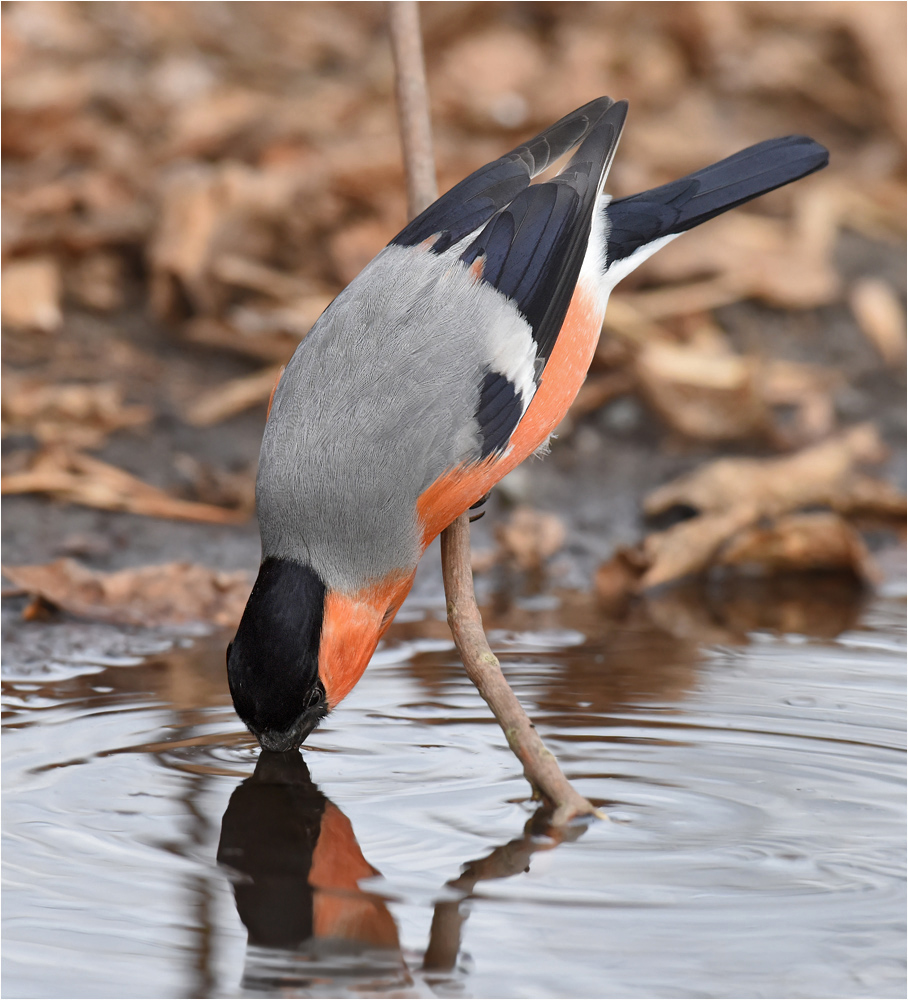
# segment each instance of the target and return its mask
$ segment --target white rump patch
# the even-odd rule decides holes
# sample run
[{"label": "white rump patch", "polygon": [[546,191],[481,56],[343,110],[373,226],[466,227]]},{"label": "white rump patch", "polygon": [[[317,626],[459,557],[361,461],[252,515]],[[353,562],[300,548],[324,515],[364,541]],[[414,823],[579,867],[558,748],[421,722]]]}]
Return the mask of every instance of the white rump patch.
[{"label": "white rump patch", "polygon": [[618,283],[626,277],[641,264],[660,249],[682,234],[673,234],[658,238],[640,247],[627,257],[609,265],[607,260],[604,278],[599,281],[605,292],[606,296],[615,288]]}]

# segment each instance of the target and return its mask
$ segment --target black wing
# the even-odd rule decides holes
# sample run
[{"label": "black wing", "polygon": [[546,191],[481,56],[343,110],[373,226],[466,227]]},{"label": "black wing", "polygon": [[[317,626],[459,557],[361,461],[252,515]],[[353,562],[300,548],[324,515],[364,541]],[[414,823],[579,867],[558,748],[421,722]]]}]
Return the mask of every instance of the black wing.
[{"label": "black wing", "polygon": [[561,329],[587,249],[595,206],[619,139],[627,110],[626,102],[613,103],[603,98],[598,113],[583,141],[564,170],[551,181],[526,188],[490,220],[460,258],[469,264],[483,257],[482,279],[510,298],[532,327],[538,358],[547,359]]},{"label": "black wing", "polygon": [[432,249],[439,254],[482,225],[526,188],[534,177],[583,140],[603,111],[613,103],[610,98],[600,98],[572,112],[532,139],[474,172],[449,190],[412,221],[390,242],[395,245],[414,246],[433,236],[439,236]]},{"label": "black wing", "polygon": [[[516,149],[466,178],[409,224],[391,243],[410,247],[436,235],[431,251],[441,253],[485,223],[481,232],[460,257],[467,265],[483,257],[482,280],[508,296],[532,326],[538,357],[547,359],[563,322],[586,251],[594,206],[616,147],[628,106],[604,97],[587,104]],[[579,143],[579,147],[564,170],[550,182],[530,186],[530,179]]]}]

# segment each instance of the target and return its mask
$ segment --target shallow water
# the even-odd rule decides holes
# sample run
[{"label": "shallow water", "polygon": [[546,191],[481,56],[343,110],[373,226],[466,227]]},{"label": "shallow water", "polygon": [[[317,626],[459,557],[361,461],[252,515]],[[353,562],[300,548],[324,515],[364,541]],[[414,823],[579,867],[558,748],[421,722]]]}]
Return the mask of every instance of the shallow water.
[{"label": "shallow water", "polygon": [[905,996],[904,865],[905,608],[903,595],[863,599],[826,583],[784,593],[725,595],[719,603],[668,596],[616,625],[583,597],[544,598],[488,613],[487,624],[511,682],[579,791],[604,806],[611,820],[573,828],[560,845],[535,832],[528,788],[496,725],[459,667],[437,611],[409,605],[356,690],[300,755],[260,755],[238,727],[225,691],[223,636],[178,636],[73,623],[9,624],[4,652],[4,997],[462,996],[467,997],[899,997]]}]

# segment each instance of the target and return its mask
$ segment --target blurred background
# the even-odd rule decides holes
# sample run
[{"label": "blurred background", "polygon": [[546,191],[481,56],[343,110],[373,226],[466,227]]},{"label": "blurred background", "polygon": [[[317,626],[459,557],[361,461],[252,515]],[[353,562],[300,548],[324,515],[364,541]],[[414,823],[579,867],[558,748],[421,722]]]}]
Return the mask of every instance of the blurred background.
[{"label": "blurred background", "polygon": [[[879,578],[866,523],[902,524],[904,471],[905,6],[894,2],[740,3],[442,3],[421,5],[440,189],[600,93],[630,99],[630,116],[608,187],[617,196],[660,184],[767,137],[804,132],[830,147],[831,167],[687,234],[640,269],[614,295],[592,373],[545,463],[530,462],[502,484],[485,525],[477,525],[477,571],[536,575],[560,585],[587,587],[594,576],[606,604],[654,584],[726,565],[759,565],[764,572],[839,567],[867,583]],[[109,570],[181,559],[214,569],[214,605],[163,612],[232,621],[258,558],[252,502],[255,466],[268,397],[280,367],[330,300],[405,223],[405,198],[384,3],[68,3],[20,2],[3,7],[3,446],[6,567],[72,558],[84,569]],[[758,508],[742,514],[735,490],[715,501],[714,459],[730,455],[756,457],[747,481]],[[54,576],[16,582],[64,606],[93,582],[69,565]],[[701,479],[683,479],[641,508],[644,494],[695,469]],[[125,579],[110,604],[136,597]]]}]

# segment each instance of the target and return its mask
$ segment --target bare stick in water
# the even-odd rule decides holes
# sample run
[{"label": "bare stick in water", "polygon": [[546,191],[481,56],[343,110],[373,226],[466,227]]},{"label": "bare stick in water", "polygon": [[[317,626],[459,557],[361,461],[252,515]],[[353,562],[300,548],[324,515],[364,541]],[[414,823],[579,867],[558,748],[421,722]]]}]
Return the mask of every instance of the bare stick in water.
[{"label": "bare stick in water", "polygon": [[[469,517],[466,512],[441,534],[442,564],[449,625],[467,674],[493,712],[536,795],[554,806],[551,825],[558,827],[581,815],[601,815],[567,780],[553,755],[547,750],[535,728],[504,677],[498,660],[488,646],[474,592],[470,556]],[[428,97],[416,0],[392,0],[388,7],[396,75],[399,118],[407,179],[409,211],[411,218],[427,207],[437,196]]]},{"label": "bare stick in water", "polygon": [[579,794],[565,777],[556,759],[547,748],[502,673],[499,661],[492,652],[486,638],[474,592],[470,557],[469,518],[465,513],[441,534],[441,544],[448,622],[468,676],[491,709],[504,732],[510,747],[521,762],[525,776],[537,794],[555,807],[551,822],[553,826],[561,826],[578,816],[593,814],[602,817],[589,801]]}]

